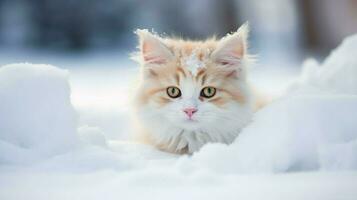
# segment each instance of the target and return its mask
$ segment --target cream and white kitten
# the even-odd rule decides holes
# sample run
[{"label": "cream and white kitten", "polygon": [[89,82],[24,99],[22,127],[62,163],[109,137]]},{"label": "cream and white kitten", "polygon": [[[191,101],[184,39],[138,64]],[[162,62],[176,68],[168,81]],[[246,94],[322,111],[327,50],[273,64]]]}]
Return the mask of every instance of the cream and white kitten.
[{"label": "cream and white kitten", "polygon": [[253,111],[252,95],[246,80],[247,68],[249,57],[247,50],[247,43],[248,25],[243,25],[234,33],[228,35],[219,40],[213,39],[202,41],[189,41],[178,39],[162,38],[145,30],[136,30],[139,40],[139,51],[136,59],[141,65],[141,76],[140,83],[135,95],[135,112],[137,124],[140,128],[140,139],[163,150],[176,153],[192,153],[198,150],[206,143],[232,143],[242,129],[251,120]]}]

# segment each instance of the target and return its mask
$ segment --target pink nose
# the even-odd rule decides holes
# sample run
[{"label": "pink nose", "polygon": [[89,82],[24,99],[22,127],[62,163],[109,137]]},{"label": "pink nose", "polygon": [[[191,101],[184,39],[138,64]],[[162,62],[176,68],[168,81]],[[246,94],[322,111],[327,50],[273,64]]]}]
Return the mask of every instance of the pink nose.
[{"label": "pink nose", "polygon": [[189,117],[190,119],[192,117],[195,112],[197,112],[197,109],[195,108],[187,108],[183,110]]}]

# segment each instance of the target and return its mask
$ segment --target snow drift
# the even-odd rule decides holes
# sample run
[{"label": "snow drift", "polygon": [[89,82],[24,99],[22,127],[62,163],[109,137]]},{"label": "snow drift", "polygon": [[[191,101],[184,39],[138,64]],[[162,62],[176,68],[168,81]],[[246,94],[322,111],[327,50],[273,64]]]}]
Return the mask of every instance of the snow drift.
[{"label": "snow drift", "polygon": [[78,139],[76,132],[76,121],[77,117],[70,101],[70,89],[67,79],[68,73],[55,67],[47,65],[14,64],[1,67],[0,72],[0,162],[24,162],[43,157],[65,152],[76,144]]},{"label": "snow drift", "polygon": [[217,172],[234,173],[263,173],[297,171],[315,170],[322,169],[342,170],[357,169],[357,136],[356,132],[357,128],[357,96],[343,95],[305,95],[297,94],[279,100],[255,115],[254,120],[249,126],[245,128],[234,144],[227,146],[219,144],[209,145],[203,148],[200,152],[193,156],[194,163],[200,167],[207,167]]},{"label": "snow drift", "polygon": [[326,58],[324,62],[320,66],[315,59],[310,59],[306,60],[303,66],[303,71],[301,77],[297,82],[295,87],[300,88],[308,88],[316,90],[324,91],[332,93],[351,94],[357,95],[357,59],[355,55],[357,48],[357,35],[349,37],[345,39],[339,47],[331,52],[331,55]]}]

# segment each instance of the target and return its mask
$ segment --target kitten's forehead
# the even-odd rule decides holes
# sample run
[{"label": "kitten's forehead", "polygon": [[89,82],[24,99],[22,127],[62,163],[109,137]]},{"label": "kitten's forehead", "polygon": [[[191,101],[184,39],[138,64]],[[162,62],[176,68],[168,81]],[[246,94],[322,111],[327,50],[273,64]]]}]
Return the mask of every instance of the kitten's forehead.
[{"label": "kitten's forehead", "polygon": [[194,49],[189,55],[185,55],[180,58],[180,65],[186,69],[193,77],[196,77],[199,71],[204,69],[207,68],[207,64],[203,61],[206,60],[210,51],[211,50],[207,49],[204,51],[206,52],[198,51],[198,49]]},{"label": "kitten's forehead", "polygon": [[212,52],[214,47],[212,42],[212,44],[211,44],[199,42],[184,42],[183,44],[179,45],[176,44],[174,51],[175,56],[176,54],[177,60],[177,66],[175,67],[180,67],[184,69],[189,75],[192,79],[193,78],[197,77],[200,71],[202,71],[206,70],[208,66],[209,66],[207,62],[209,61],[211,52]]},{"label": "kitten's forehead", "polygon": [[183,60],[187,60],[189,58],[193,59],[194,58],[201,61],[209,58],[210,55],[216,47],[217,45],[217,40],[197,41],[171,40],[167,40],[166,43],[176,57],[178,57]]},{"label": "kitten's forehead", "polygon": [[165,41],[165,43],[169,48],[173,54],[175,59],[173,59],[166,64],[161,66],[156,66],[152,68],[155,72],[156,76],[155,76],[150,80],[154,80],[164,83],[162,84],[180,85],[188,79],[192,85],[197,85],[201,86],[206,84],[219,83],[223,81],[224,76],[222,75],[222,71],[212,59],[211,56],[216,47],[216,41],[212,40],[208,41],[200,42],[199,41],[195,42],[189,41],[175,40],[173,41]]}]

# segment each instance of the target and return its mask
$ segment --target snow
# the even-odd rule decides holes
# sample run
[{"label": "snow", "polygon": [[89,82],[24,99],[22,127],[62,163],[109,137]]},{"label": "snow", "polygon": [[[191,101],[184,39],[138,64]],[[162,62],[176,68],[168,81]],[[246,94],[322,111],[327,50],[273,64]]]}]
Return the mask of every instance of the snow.
[{"label": "snow", "polygon": [[[34,66],[30,64],[14,64],[1,67],[0,72],[0,141],[3,143],[0,157],[11,160],[11,152],[15,151],[19,156],[27,154],[23,158],[14,156],[14,162],[19,161],[30,160],[34,157],[47,157],[58,153],[62,153],[73,147],[76,143],[78,139],[76,132],[77,121],[77,116],[70,102],[70,89],[67,79],[68,73],[52,66],[42,65]],[[1,158],[0,162],[5,162]]]},{"label": "snow", "polygon": [[356,69],[357,63],[354,53],[356,50],[357,37],[353,36],[345,39],[341,45],[336,50],[332,51],[331,55],[319,66],[318,62],[313,59],[309,59],[304,63],[302,76],[299,84],[310,86],[321,90],[325,90],[330,91],[335,93],[352,94],[357,94],[357,77],[356,79],[357,71]]},{"label": "snow", "polygon": [[[225,173],[270,173],[296,171],[301,171],[325,169],[342,170],[357,169],[356,154],[357,156],[357,133],[356,135],[357,125],[354,120],[357,119],[357,96],[343,95],[301,95],[294,94],[293,96],[285,97],[281,99],[255,115],[254,121],[246,128],[233,145],[228,146],[222,145],[207,145],[200,152],[193,156],[193,160],[201,167],[205,166],[209,166],[212,170]],[[217,159],[226,161],[217,163]],[[235,161],[227,165],[227,161],[231,161]],[[218,155],[214,158],[210,155]]]},{"label": "snow", "polygon": [[184,62],[186,67],[194,77],[197,76],[198,71],[202,68],[205,68],[205,64],[200,60],[198,58],[195,52],[193,50],[193,53],[189,56],[187,58],[186,57]]},{"label": "snow", "polygon": [[[311,59],[304,64],[302,74],[273,103],[256,113],[251,124],[246,127],[236,141],[231,145],[217,144],[208,144],[192,156],[180,156],[159,151],[152,147],[127,140],[112,140],[116,138],[129,138],[122,136],[130,132],[127,124],[128,116],[127,102],[130,82],[128,77],[135,75],[135,71],[124,69],[111,70],[104,77],[104,69],[93,69],[89,72],[69,68],[69,71],[46,65],[17,64],[0,67],[0,199],[162,199],[315,199],[355,199],[357,194],[357,58],[353,54],[357,49],[357,35],[348,38],[321,64]],[[110,81],[102,83],[107,90],[101,90],[96,84],[101,81]],[[114,74],[125,74],[116,83]],[[93,76],[89,80],[82,76]],[[92,97],[93,91],[100,93]],[[251,80],[260,79],[259,75]],[[260,85],[269,85],[259,81]]]},{"label": "snow", "polygon": [[106,139],[100,128],[96,127],[91,127],[87,125],[88,126],[83,126],[79,128],[78,129],[78,133],[80,137],[84,143],[99,146],[104,147],[108,146],[107,145]]}]

